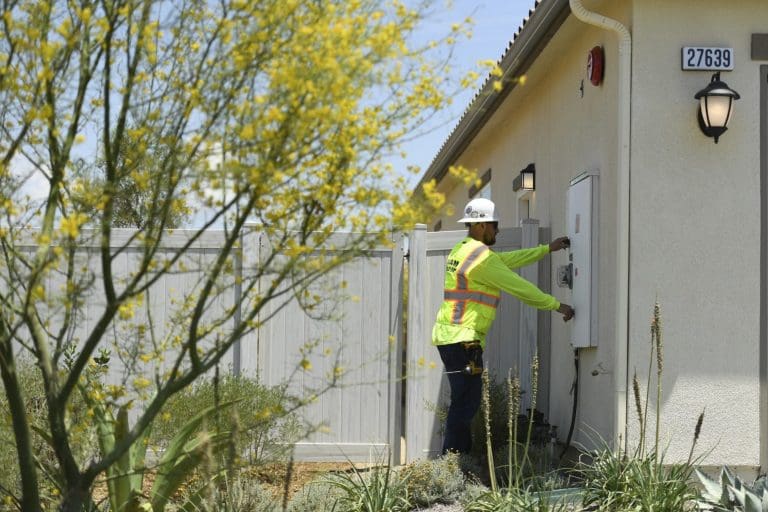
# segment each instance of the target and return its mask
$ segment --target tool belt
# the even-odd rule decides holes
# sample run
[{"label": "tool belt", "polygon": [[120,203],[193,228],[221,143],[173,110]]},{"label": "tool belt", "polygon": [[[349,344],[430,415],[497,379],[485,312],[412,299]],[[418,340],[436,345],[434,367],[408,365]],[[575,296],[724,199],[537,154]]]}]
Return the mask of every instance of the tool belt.
[{"label": "tool belt", "polygon": [[467,365],[462,369],[462,373],[469,375],[478,375],[483,373],[482,348],[480,342],[476,341],[470,342],[462,342],[461,344],[464,349],[467,356]]}]

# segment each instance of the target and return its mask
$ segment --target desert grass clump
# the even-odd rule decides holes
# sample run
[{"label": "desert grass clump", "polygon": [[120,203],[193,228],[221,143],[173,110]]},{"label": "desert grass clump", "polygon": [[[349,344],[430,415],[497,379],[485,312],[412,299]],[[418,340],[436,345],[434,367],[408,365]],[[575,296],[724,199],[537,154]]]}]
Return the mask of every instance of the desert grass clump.
[{"label": "desert grass clump", "polygon": [[[534,420],[534,413],[537,403],[538,388],[539,362],[538,353],[535,352],[531,366],[531,394],[530,411],[525,441],[523,445],[523,454],[519,466],[514,468],[510,468],[510,470],[514,469],[520,473],[516,479],[518,483],[522,483],[522,474],[525,469],[525,465],[530,463],[529,454],[529,449],[531,442],[531,438]],[[510,440],[510,444],[516,446],[516,439]]]},{"label": "desert grass clump", "polygon": [[[510,370],[507,380],[508,399],[507,420],[507,433],[509,445],[506,457],[506,487],[502,488],[498,485],[491,441],[490,410],[491,405],[487,372],[483,376],[483,410],[486,423],[486,447],[488,451],[488,466],[491,482],[491,488],[464,503],[465,510],[472,512],[527,511],[548,512],[562,510],[567,510],[567,505],[554,498],[537,486],[538,480],[533,477],[534,465],[531,461],[531,439],[534,419],[533,414],[529,414],[524,443],[518,443],[518,424],[517,420],[520,406],[520,381]],[[535,411],[538,388],[539,358],[535,354],[531,367],[531,399],[530,410]]]},{"label": "desert grass clump", "polygon": [[663,362],[663,341],[661,324],[660,307],[658,302],[656,302],[653,311],[653,316],[651,324],[651,352],[655,348],[656,352],[657,372],[656,389],[657,393],[656,408],[656,419],[655,440],[654,451],[658,452],[659,445],[660,409],[661,405]]},{"label": "desert grass clump", "polygon": [[[494,453],[506,445],[508,440],[507,416],[508,393],[505,383],[490,373],[488,383],[488,398],[490,406],[488,413],[488,417],[491,434],[492,445]],[[472,446],[470,454],[482,467],[487,467],[486,426],[486,418],[484,413],[476,414],[471,426]]]},{"label": "desert grass clump", "polygon": [[[520,473],[515,469],[519,467],[517,453],[517,447],[518,423],[517,419],[520,407],[521,388],[519,378],[515,373],[514,377],[511,368],[507,377],[509,401],[508,419],[507,423],[508,427],[508,436],[509,442],[507,451],[508,453],[507,465],[510,475],[508,481],[509,485],[517,487],[521,484],[519,479]],[[514,481],[511,477],[513,471],[515,476]]]},{"label": "desert grass clump", "polygon": [[493,454],[492,435],[490,424],[490,413],[491,409],[490,396],[490,380],[487,368],[483,370],[482,379],[482,408],[485,421],[486,442],[489,476],[491,485],[491,489],[494,493],[498,491],[498,486],[495,473],[495,467]]},{"label": "desert grass clump", "polygon": [[[613,450],[603,441],[604,447],[596,453],[589,463],[582,463],[580,471],[585,482],[583,505],[593,510],[605,511],[628,510],[650,510],[662,512],[677,512],[691,509],[697,494],[691,483],[695,460],[694,450],[700,435],[704,416],[703,411],[698,417],[694,431],[693,442],[686,462],[677,464],[665,464],[665,450],[660,448],[659,436],[661,420],[661,405],[663,362],[663,341],[660,308],[657,302],[654,307],[651,323],[651,338],[649,364],[645,401],[641,397],[640,385],[636,372],[633,377],[632,387],[640,431],[640,441],[632,453],[622,452],[619,441],[619,450]],[[656,365],[656,409],[653,449],[646,445],[649,393],[651,387],[654,361]]]},{"label": "desert grass clump", "polygon": [[328,482],[340,491],[335,512],[404,512],[411,509],[406,482],[393,468],[386,464],[374,466],[366,471],[361,470],[352,465],[350,473],[342,473],[329,478]]},{"label": "desert grass clump", "polygon": [[553,498],[548,494],[537,492],[529,488],[509,488],[503,493],[493,493],[487,492],[465,506],[465,511],[470,512],[563,512],[571,510],[570,505],[559,499]]}]

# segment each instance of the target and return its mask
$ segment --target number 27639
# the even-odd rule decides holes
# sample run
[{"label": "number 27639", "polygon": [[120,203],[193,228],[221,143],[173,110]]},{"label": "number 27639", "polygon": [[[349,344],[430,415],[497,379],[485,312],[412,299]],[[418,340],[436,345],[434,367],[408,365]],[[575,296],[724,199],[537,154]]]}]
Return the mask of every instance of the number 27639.
[{"label": "number 27639", "polygon": [[683,69],[699,70],[732,70],[734,66],[733,52],[733,48],[705,47],[684,47],[682,50],[682,65]]}]

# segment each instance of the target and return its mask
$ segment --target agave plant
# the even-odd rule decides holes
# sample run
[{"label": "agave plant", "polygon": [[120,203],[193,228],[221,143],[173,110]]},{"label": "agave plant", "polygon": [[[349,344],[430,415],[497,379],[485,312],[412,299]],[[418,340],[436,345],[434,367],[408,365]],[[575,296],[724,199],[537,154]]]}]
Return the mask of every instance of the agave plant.
[{"label": "agave plant", "polygon": [[747,484],[727,467],[723,467],[720,472],[718,481],[714,479],[697,469],[696,473],[703,486],[701,497],[697,502],[699,510],[718,512],[736,511],[745,512],[768,512],[768,492],[766,485],[765,478],[760,478],[751,486]]},{"label": "agave plant", "polygon": [[[145,442],[148,432],[144,434],[118,462],[107,470],[107,483],[111,510],[129,512],[147,510],[147,504],[151,504],[152,512],[162,512],[171,497],[205,458],[207,452],[218,450],[228,442],[229,432],[219,432],[211,434],[205,432],[195,433],[203,422],[217,412],[215,406],[204,409],[184,425],[170,443],[157,464],[155,478],[148,496],[143,496],[142,489],[146,469],[144,462],[147,446]],[[99,432],[99,445],[105,453],[128,434],[127,409],[121,406],[116,422],[107,415],[96,415]],[[231,406],[234,402],[219,404],[219,410]]]}]

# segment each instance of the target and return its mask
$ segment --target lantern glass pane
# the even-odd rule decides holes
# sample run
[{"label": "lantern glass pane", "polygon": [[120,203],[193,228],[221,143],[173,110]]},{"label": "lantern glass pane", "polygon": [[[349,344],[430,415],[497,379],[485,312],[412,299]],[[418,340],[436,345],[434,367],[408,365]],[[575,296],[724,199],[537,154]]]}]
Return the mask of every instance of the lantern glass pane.
[{"label": "lantern glass pane", "polygon": [[527,172],[523,172],[522,174],[523,180],[522,188],[526,190],[533,190],[534,188],[534,173]]},{"label": "lantern glass pane", "polygon": [[[702,112],[704,118],[709,127],[726,127],[729,119],[730,109],[732,100],[730,96],[710,96],[706,98],[706,106],[707,112]],[[703,102],[701,106],[705,106]]]},{"label": "lantern glass pane", "polygon": [[707,106],[707,98],[708,97],[704,96],[700,98],[700,113],[706,127],[710,127],[710,122],[708,117]]},{"label": "lantern glass pane", "polygon": [[732,110],[733,104],[733,98],[729,97],[728,100],[728,111],[727,118],[725,122],[725,126],[727,126],[730,121],[730,119],[732,115],[733,109]]}]

